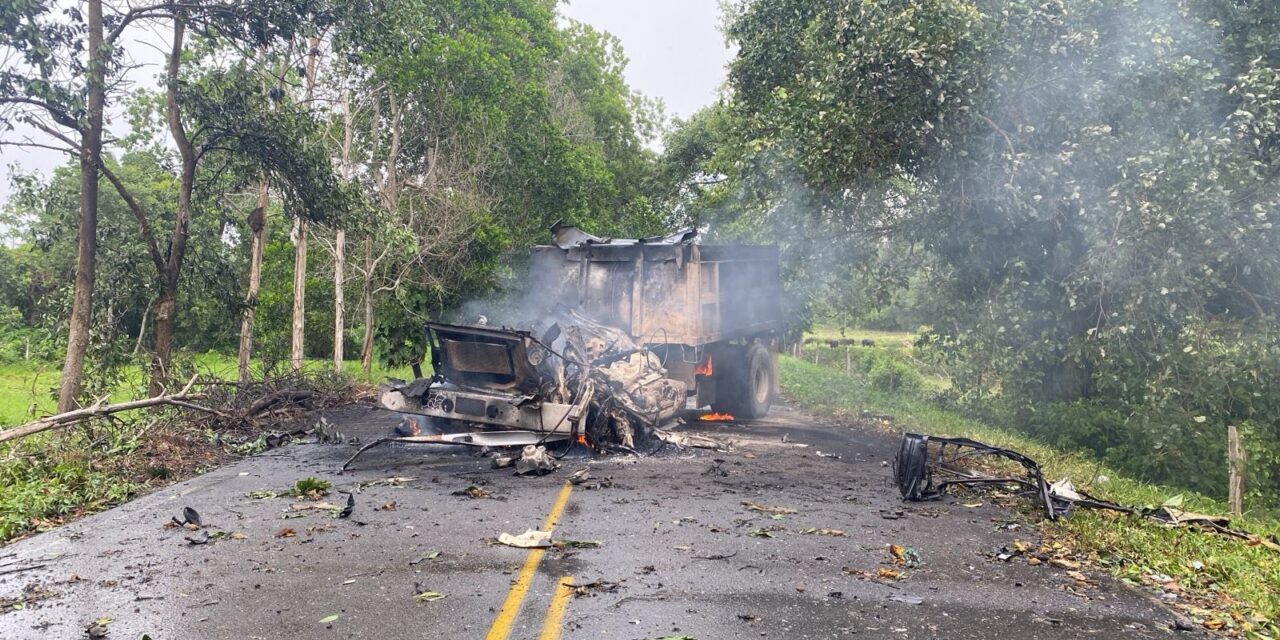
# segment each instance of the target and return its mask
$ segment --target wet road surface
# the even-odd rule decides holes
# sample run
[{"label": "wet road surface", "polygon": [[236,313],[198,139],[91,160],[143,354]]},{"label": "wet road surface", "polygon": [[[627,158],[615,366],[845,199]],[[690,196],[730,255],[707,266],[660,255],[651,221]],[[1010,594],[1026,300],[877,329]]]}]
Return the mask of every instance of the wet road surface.
[{"label": "wet road surface", "polygon": [[[1170,636],[1172,615],[1145,597],[1103,576],[1090,575],[1097,585],[1081,586],[1061,569],[993,558],[1001,547],[1036,538],[1023,516],[978,497],[903,505],[886,467],[898,443],[893,435],[820,423],[782,407],[767,420],[749,425],[699,425],[696,431],[735,441],[733,452],[695,450],[644,457],[568,458],[559,472],[542,478],[518,478],[465,448],[430,447],[374,449],[342,475],[336,471],[355,448],[343,445],[294,444],[219,469],[53,531],[0,548],[0,565],[44,567],[0,577],[0,600],[32,596],[24,608],[0,612],[0,639],[82,638],[92,621],[109,617],[108,638],[298,639],[303,638],[697,638],[1093,638]],[[253,492],[283,490],[307,475],[330,480],[334,490],[324,501],[345,505],[344,491],[355,492],[355,512],[345,521],[291,497],[253,498]],[[556,540],[599,541],[600,547],[533,551],[493,544],[494,537],[553,525]],[[366,442],[391,430],[396,417],[360,408],[331,417],[337,428]],[[211,542],[189,545],[191,531],[163,526],[187,505],[198,510]],[[897,567],[886,547],[891,543],[914,549],[921,559],[916,568]],[[583,467],[613,486],[566,485],[567,473]],[[491,493],[491,499],[452,495],[474,484]],[[782,515],[750,510],[745,503],[796,511]],[[878,577],[880,568],[900,571],[899,579]],[[444,594],[442,599],[414,598],[421,592]]]}]

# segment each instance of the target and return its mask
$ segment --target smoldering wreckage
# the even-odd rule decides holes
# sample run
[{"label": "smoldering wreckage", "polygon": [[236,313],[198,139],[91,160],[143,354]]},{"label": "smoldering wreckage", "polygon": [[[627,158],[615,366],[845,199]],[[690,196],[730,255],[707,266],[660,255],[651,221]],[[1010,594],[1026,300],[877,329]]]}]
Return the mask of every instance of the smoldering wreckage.
[{"label": "smoldering wreckage", "polygon": [[[544,475],[558,468],[557,460],[577,444],[601,453],[643,454],[669,446],[723,449],[730,443],[677,430],[691,416],[716,420],[756,419],[766,415],[778,391],[777,359],[785,326],[776,246],[699,245],[696,230],[685,229],[666,236],[638,239],[604,239],[559,222],[552,227],[553,243],[533,249],[529,285],[531,304],[523,328],[489,327],[484,319],[472,324],[427,323],[426,330],[433,375],[408,382],[394,380],[380,388],[381,407],[405,415],[394,435],[363,445],[343,466],[344,471],[369,450],[388,443],[464,445],[490,450],[494,468],[513,467],[518,475]],[[905,502],[941,499],[952,487],[1009,486],[1037,501],[1049,521],[1069,516],[1075,508],[1104,509],[1146,517],[1174,526],[1190,526],[1279,550],[1279,542],[1231,529],[1227,519],[1182,511],[1170,505],[1145,510],[1101,500],[1075,488],[1068,478],[1049,482],[1037,462],[1018,452],[967,439],[905,433],[893,464],[894,480]]]},{"label": "smoldering wreckage", "polygon": [[433,322],[426,325],[432,375],[408,382],[394,381],[380,389],[380,405],[407,416],[394,436],[366,444],[343,468],[370,449],[385,443],[445,443],[489,448],[524,447],[520,457],[494,457],[527,473],[543,473],[554,467],[555,453],[583,443],[598,452],[640,453],[663,445],[721,447],[724,443],[670,430],[687,412],[709,407],[714,417],[751,419],[765,416],[777,391],[776,359],[782,327],[781,290],[776,246],[697,245],[697,231],[688,228],[666,236],[640,239],[603,239],[559,223],[552,228],[553,244],[534,248],[530,269],[528,317],[519,328]]}]

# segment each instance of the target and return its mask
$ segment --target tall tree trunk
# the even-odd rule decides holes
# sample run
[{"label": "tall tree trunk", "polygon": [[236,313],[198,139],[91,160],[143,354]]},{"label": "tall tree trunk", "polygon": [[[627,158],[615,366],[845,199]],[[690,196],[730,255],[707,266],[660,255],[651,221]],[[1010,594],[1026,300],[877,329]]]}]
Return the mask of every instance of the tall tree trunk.
[{"label": "tall tree trunk", "polygon": [[307,261],[307,240],[308,226],[306,220],[300,217],[295,220],[295,255],[291,336],[291,366],[294,374],[302,371],[304,357],[305,315],[305,292]]},{"label": "tall tree trunk", "polygon": [[[261,284],[261,273],[266,237],[266,226],[269,203],[269,187],[266,173],[264,169],[260,174],[260,180],[257,207],[249,216],[247,221],[251,232],[251,258],[249,279],[242,316],[242,322],[238,355],[238,375],[240,383],[252,380],[250,366],[253,349],[253,330]],[[284,79],[289,67],[287,60],[282,62],[277,75],[275,86],[278,90],[283,91]],[[262,85],[263,94],[268,93],[265,80]],[[268,49],[264,46],[262,50],[265,58]],[[273,103],[272,112],[276,111],[278,105]]]},{"label": "tall tree trunk", "polygon": [[251,257],[249,279],[242,318],[238,356],[239,381],[244,382],[251,380],[250,363],[252,352],[253,328],[260,289],[263,254],[266,234],[266,219],[269,202],[268,182],[264,171],[260,178],[257,207],[249,216],[248,222],[251,232]]},{"label": "tall tree trunk", "polygon": [[[303,368],[305,328],[305,286],[307,262],[307,243],[308,225],[306,220],[300,217],[296,222],[294,287],[293,296],[291,350],[291,365],[294,373],[300,373]],[[307,55],[304,102],[304,106],[309,109],[314,95],[320,38],[316,36],[309,40],[310,47]]]},{"label": "tall tree trunk", "polygon": [[345,230],[339,228],[335,234],[334,290],[335,297],[334,320],[334,336],[333,359],[335,371],[341,372],[344,359],[344,339],[345,317],[344,282],[345,266]]},{"label": "tall tree trunk", "polygon": [[88,48],[87,117],[86,128],[82,133],[80,153],[80,215],[76,273],[67,347],[58,402],[58,412],[66,412],[75,408],[82,384],[85,355],[88,347],[96,269],[98,188],[101,155],[105,86],[106,53],[103,46],[102,0],[89,0],[87,10]]},{"label": "tall tree trunk", "polygon": [[[400,146],[401,124],[401,109],[394,92],[388,92],[387,96],[391,118],[391,139],[387,154],[383,162],[383,175],[380,193],[383,209],[393,216],[398,206],[399,185],[398,180],[398,155]],[[365,268],[364,289],[365,323],[364,342],[362,348],[362,369],[367,379],[371,374],[374,322],[375,271],[377,266],[373,257],[371,238],[365,238]],[[375,115],[375,123],[380,119]]]},{"label": "tall tree trunk", "polygon": [[[344,282],[346,265],[345,248],[346,236],[344,228],[337,228],[335,235],[335,254],[334,273],[335,313],[333,359],[335,371],[341,372],[344,359],[344,339],[345,315]],[[342,98],[344,131],[341,149],[341,169],[344,180],[349,180],[351,176],[350,152],[353,138],[353,116],[350,106],[350,89],[345,89]]]},{"label": "tall tree trunk", "polygon": [[168,377],[175,335],[177,282],[167,274],[162,278],[161,289],[155,308],[155,343],[153,352],[149,393],[152,398],[163,394]]},{"label": "tall tree trunk", "polygon": [[366,237],[364,243],[364,252],[365,278],[363,292],[364,314],[364,330],[361,354],[361,368],[367,380],[371,374],[371,363],[372,359],[374,310],[372,295],[372,277],[373,263],[371,238]]},{"label": "tall tree trunk", "polygon": [[185,131],[177,98],[178,81],[186,27],[184,16],[175,15],[173,45],[170,54],[167,71],[167,111],[168,125],[181,159],[180,188],[174,226],[163,267],[160,271],[160,290],[156,306],[155,323],[155,342],[149,393],[154,397],[163,394],[170,371],[175,334],[179,282],[189,231],[192,192],[194,187],[197,158],[194,147]]}]

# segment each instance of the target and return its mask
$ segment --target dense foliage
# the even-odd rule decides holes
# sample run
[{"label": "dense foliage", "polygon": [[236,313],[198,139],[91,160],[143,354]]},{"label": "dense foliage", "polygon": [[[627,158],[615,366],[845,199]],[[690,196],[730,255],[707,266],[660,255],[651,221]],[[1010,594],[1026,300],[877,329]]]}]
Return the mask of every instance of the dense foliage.
[{"label": "dense foliage", "polygon": [[[177,345],[185,352],[235,352],[242,310],[255,305],[254,357],[273,370],[289,357],[297,218],[311,222],[308,234],[323,249],[306,264],[306,355],[325,358],[334,346],[336,232],[348,234],[348,255],[339,276],[346,284],[345,353],[358,353],[367,321],[376,358],[399,365],[421,357],[421,321],[469,299],[509,285],[525,248],[543,238],[550,223],[563,218],[608,233],[656,233],[665,223],[646,196],[655,179],[655,153],[644,146],[661,124],[661,106],[631,91],[621,76],[626,62],[616,38],[561,18],[548,0],[510,0],[480,3],[445,0],[371,0],[353,3],[193,4],[178,15],[162,6],[128,19],[165,30],[181,17],[190,27],[171,97],[165,82],[109,97],[128,117],[130,134],[106,146],[103,162],[135,202],[129,203],[104,178],[99,197],[97,286],[85,397],[119,383],[125,369],[143,363],[151,347],[164,260],[181,227],[186,236],[177,301]],[[80,166],[70,162],[46,180],[22,178],[0,221],[7,238],[0,248],[0,360],[54,360],[64,348],[76,257]],[[6,94],[25,101],[25,90],[52,91],[77,114],[83,91],[83,15],[60,14],[49,3],[33,2],[5,9],[6,46],[35,60],[27,77],[7,71],[0,77]],[[175,109],[196,154],[189,218],[178,215],[186,155],[171,140],[171,114]],[[265,227],[261,290],[251,303],[245,296],[253,225]],[[60,83],[29,84],[45,59]],[[0,123],[21,126],[32,117],[5,107]],[[260,178],[271,194],[265,211],[256,208]],[[117,46],[107,76],[120,72]]]},{"label": "dense foliage", "polygon": [[[1184,484],[1216,495],[1226,492],[1226,425],[1240,425],[1251,448],[1251,486],[1257,499],[1278,494],[1271,470],[1280,459],[1280,331],[1275,322],[1280,303],[1279,209],[1280,8],[1273,3],[1184,0],[956,0],[922,3],[899,0],[754,0],[735,7],[727,33],[738,46],[725,102],[696,116],[669,137],[669,167],[684,180],[682,210],[731,234],[778,233],[786,246],[789,270],[811,289],[817,312],[909,307],[902,328],[931,325],[925,342],[947,366],[955,385],[946,400],[989,412],[1057,443],[1091,450],[1148,479]],[[709,191],[701,184],[708,175],[719,180]]]}]

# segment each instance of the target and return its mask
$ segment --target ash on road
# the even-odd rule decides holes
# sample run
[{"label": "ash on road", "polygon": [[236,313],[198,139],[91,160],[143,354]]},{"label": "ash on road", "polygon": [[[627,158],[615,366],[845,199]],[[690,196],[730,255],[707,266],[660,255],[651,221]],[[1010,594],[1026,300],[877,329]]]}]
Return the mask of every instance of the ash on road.
[{"label": "ash on road", "polygon": [[[442,447],[389,449],[369,455],[344,475],[335,472],[353,449],[336,445],[295,445],[250,458],[47,533],[0,548],[5,563],[44,564],[43,568],[0,577],[0,601],[27,598],[29,603],[0,612],[0,637],[7,639],[82,638],[93,621],[108,617],[107,638],[414,638],[741,638],[1089,638],[1170,636],[1171,614],[1139,594],[1100,575],[1085,587],[1060,569],[992,557],[1015,540],[1034,542],[1034,531],[1016,514],[981,498],[903,505],[885,467],[897,445],[895,437],[854,428],[823,425],[782,407],[767,420],[748,425],[699,425],[700,432],[736,441],[731,453],[695,451],[644,458],[570,459],[558,473],[540,478],[517,477],[466,450]],[[295,498],[250,498],[254,492],[284,489],[308,475],[331,481],[334,489],[325,500],[340,508],[354,491],[356,508],[348,520],[323,509],[294,510]],[[491,543],[501,533],[519,534],[557,519],[553,539],[600,542],[600,547],[530,551]],[[395,415],[359,409],[329,418],[345,434],[367,440],[391,431]],[[187,543],[192,532],[163,525],[189,505],[198,510],[211,541],[201,546]],[[564,488],[567,474],[585,465],[595,479],[611,478],[613,486]],[[891,543],[916,550],[921,561],[914,569],[897,565],[886,547]],[[479,485],[491,498],[453,495]],[[796,512],[751,511],[744,502]],[[897,579],[878,577],[881,568],[901,572]],[[581,585],[576,594],[559,584]]]}]

